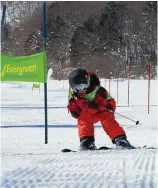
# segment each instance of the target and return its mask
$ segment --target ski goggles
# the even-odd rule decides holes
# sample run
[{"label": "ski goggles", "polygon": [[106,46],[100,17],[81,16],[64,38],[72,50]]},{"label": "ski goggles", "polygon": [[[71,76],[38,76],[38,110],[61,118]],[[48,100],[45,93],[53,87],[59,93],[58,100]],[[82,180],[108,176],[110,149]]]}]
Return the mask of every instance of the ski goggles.
[{"label": "ski goggles", "polygon": [[87,89],[89,85],[90,84],[77,84],[79,85],[74,85],[72,88],[73,91],[77,93],[78,92],[85,92]]}]

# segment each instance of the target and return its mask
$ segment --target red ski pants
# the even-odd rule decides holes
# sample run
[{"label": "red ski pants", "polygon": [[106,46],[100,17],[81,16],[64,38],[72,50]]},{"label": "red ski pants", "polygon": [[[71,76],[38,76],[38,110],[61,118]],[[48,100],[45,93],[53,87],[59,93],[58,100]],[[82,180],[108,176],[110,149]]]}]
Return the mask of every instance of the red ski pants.
[{"label": "red ski pants", "polygon": [[100,112],[96,113],[92,113],[89,111],[83,111],[85,112],[81,112],[79,117],[78,120],[78,133],[80,138],[87,136],[94,136],[94,124],[100,121],[104,130],[108,136],[109,136],[111,140],[116,137],[120,135],[125,135],[125,132],[115,119],[114,114],[113,112],[107,111]]}]

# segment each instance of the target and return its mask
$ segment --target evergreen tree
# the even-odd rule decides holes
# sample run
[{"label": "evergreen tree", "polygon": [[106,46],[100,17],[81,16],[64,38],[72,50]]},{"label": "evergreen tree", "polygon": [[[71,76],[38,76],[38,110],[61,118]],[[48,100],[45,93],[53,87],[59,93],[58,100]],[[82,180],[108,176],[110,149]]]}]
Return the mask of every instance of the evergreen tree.
[{"label": "evergreen tree", "polygon": [[100,22],[101,36],[100,39],[106,42],[104,43],[106,44],[111,48],[115,47],[117,42],[122,42],[123,35],[124,17],[124,12],[125,6],[123,2],[119,2],[111,1],[112,2],[107,2],[107,4],[105,7],[103,14],[101,15]]}]

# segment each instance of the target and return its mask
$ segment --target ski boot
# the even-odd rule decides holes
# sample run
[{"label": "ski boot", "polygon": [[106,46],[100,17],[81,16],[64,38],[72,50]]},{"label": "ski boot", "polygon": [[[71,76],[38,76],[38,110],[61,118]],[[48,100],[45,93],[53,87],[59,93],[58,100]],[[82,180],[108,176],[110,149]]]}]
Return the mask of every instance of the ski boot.
[{"label": "ski boot", "polygon": [[124,135],[122,136],[120,136],[114,139],[113,142],[115,145],[116,143],[116,149],[137,149],[132,145],[131,145],[129,141],[128,141],[126,136]]},{"label": "ski boot", "polygon": [[94,137],[92,136],[87,136],[80,139],[80,144],[79,151],[91,150],[95,150],[96,148],[94,141]]}]

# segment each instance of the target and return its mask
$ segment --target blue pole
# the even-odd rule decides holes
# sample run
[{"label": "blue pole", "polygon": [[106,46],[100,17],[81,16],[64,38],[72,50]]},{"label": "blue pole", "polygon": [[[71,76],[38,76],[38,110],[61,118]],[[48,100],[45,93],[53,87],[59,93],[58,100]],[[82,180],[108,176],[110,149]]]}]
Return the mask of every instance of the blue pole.
[{"label": "blue pole", "polygon": [[6,13],[6,5],[4,5],[3,8],[2,16],[1,23],[1,40],[3,40],[4,36],[4,24]]},{"label": "blue pole", "polygon": [[4,23],[6,12],[6,5],[4,5],[3,8],[2,16],[1,23],[1,27]]},{"label": "blue pole", "polygon": [[[48,142],[48,127],[47,116],[48,118],[47,113],[47,79],[46,82],[44,84],[44,92],[45,108],[45,144],[49,143]],[[46,51],[46,2],[43,2],[43,50]],[[44,70],[45,72],[46,74],[46,70]]]}]

